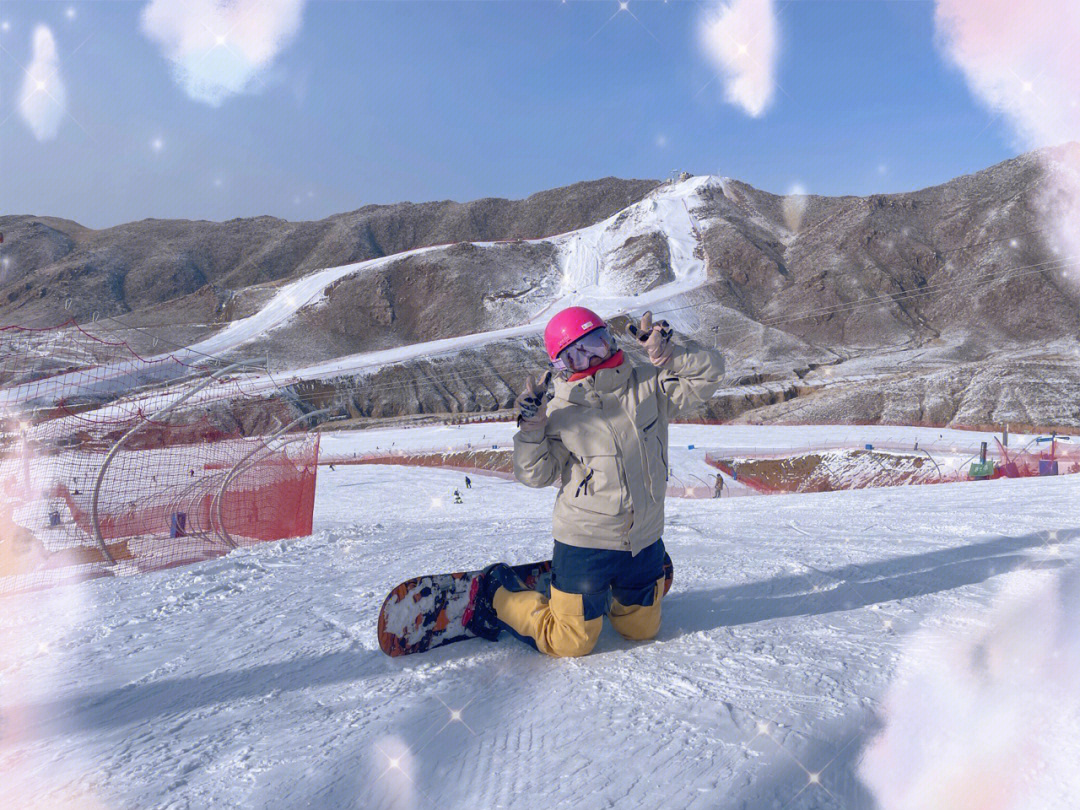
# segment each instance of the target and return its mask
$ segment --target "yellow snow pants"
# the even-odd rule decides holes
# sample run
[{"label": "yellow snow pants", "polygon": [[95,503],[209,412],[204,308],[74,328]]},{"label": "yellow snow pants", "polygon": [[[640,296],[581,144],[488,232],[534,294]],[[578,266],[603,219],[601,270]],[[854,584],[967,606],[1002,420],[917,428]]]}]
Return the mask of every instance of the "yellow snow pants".
[{"label": "yellow snow pants", "polygon": [[499,587],[493,598],[493,606],[500,622],[522,640],[544,653],[556,657],[573,657],[588,654],[596,646],[605,613],[618,633],[630,640],[649,640],[658,634],[661,621],[661,603],[664,591],[663,559],[665,554],[662,540],[633,558],[629,553],[576,548],[557,543],[553,561],[553,581],[550,598],[536,591],[513,591]]}]

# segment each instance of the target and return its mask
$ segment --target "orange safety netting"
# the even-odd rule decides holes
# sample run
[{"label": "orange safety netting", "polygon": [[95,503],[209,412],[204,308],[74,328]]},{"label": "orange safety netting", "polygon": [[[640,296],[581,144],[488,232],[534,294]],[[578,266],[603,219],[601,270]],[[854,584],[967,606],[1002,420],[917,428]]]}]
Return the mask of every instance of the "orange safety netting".
[{"label": "orange safety netting", "polygon": [[997,447],[1001,459],[995,471],[995,477],[1028,477],[1080,473],[1080,442],[1070,437],[1048,436],[1031,442],[1023,448],[1009,450],[997,442]]},{"label": "orange safety netting", "polygon": [[[122,342],[106,339],[72,323],[51,329],[0,328],[0,594],[99,576],[151,570],[213,557],[254,542],[306,535],[311,532],[319,444],[317,434],[272,433],[298,415],[280,399],[245,393],[243,375],[227,374],[213,380],[214,360],[182,353],[143,359]],[[186,394],[191,397],[174,411],[166,410]]]},{"label": "orange safety netting", "polygon": [[745,448],[729,453],[706,452],[705,462],[747,489],[749,494],[777,494],[961,482],[970,480],[1062,475],[1080,472],[1080,442],[1068,437],[1051,435],[1032,439],[1021,448],[1006,448],[998,439],[987,446],[987,461],[994,463],[991,471],[981,476],[977,470],[982,448],[975,446],[958,446],[952,442],[913,444],[889,442],[859,446],[853,443],[831,442],[798,450],[761,449],[756,451]]}]

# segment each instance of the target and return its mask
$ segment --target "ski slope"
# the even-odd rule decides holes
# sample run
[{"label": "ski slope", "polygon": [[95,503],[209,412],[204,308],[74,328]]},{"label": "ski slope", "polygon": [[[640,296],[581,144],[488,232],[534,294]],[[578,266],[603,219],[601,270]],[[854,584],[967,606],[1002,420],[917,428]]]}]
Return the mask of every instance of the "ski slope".
[{"label": "ski slope", "polygon": [[[616,314],[629,306],[648,306],[699,286],[707,279],[704,260],[694,254],[700,232],[689,207],[716,178],[702,176],[656,189],[640,201],[599,223],[565,234],[524,241],[553,243],[557,250],[559,271],[562,278],[562,295],[526,321],[539,331],[551,313],[572,303],[604,309],[604,314]],[[348,276],[369,272],[406,257],[436,251],[446,246],[431,246],[344,266],[322,270],[285,285],[263,309],[251,316],[237,321],[215,336],[189,347],[190,352],[213,355],[222,354],[285,325],[304,307],[319,306],[330,286]],[[612,260],[612,254],[630,238],[656,231],[663,233],[669,242],[673,282],[659,287],[642,297],[613,290],[605,274]],[[421,356],[428,344],[415,344],[412,350]],[[489,334],[492,341],[505,337],[501,331]],[[496,242],[476,242],[477,247],[492,247]]]},{"label": "ski slope", "polygon": [[[880,702],[916,629],[976,628],[1001,587],[1034,587],[1080,555],[1072,507],[1080,493],[1080,476],[724,500],[669,500],[665,540],[676,567],[659,638],[635,645],[605,628],[595,653],[580,660],[549,660],[514,640],[470,641],[411,658],[389,659],[377,649],[374,619],[388,588],[414,574],[546,557],[554,489],[534,490],[497,478],[476,477],[461,506],[448,497],[464,482],[456,472],[403,467],[345,466],[320,471],[313,536],[264,545],[187,568],[48,591],[3,603],[0,613],[0,803],[7,807],[149,808],[499,808],[872,808],[881,806],[855,774],[863,751],[879,723]],[[506,425],[338,433],[327,437],[324,450],[344,454],[376,448],[480,446],[508,441]],[[691,462],[694,447],[807,443],[809,430],[674,426],[672,468]],[[1059,740],[1062,756],[1080,762],[1080,742],[1075,734]]]},{"label": "ski slope", "polygon": [[[608,317],[630,311],[639,313],[675,298],[706,282],[707,265],[699,248],[700,228],[691,210],[700,192],[718,181],[717,177],[701,176],[660,188],[610,218],[580,230],[548,238],[526,241],[554,243],[561,277],[560,294],[523,323],[499,329],[381,350],[354,354],[269,375],[245,376],[245,389],[252,391],[275,390],[283,381],[294,382],[373,372],[388,365],[456,353],[506,339],[520,339],[540,334],[551,314],[568,305],[590,306]],[[249,318],[238,321],[218,335],[189,348],[193,353],[216,354],[227,352],[288,323],[303,306],[319,306],[329,285],[349,275],[367,271],[403,257],[439,249],[424,248],[393,256],[322,271],[285,286],[264,309]],[[673,281],[642,293],[627,293],[613,265],[612,254],[633,237],[658,231],[664,234],[668,243]],[[497,243],[475,243],[483,248]]]},{"label": "ski slope", "polygon": [[[709,175],[659,187],[640,201],[599,223],[564,234],[527,241],[552,243],[556,247],[561,284],[560,295],[524,321],[505,328],[378,351],[358,353],[303,367],[279,370],[275,375],[257,374],[244,375],[247,391],[256,392],[274,390],[286,383],[373,371],[387,365],[456,352],[493,342],[539,334],[552,313],[572,304],[594,307],[606,317],[628,311],[641,312],[698,287],[706,281],[706,263],[698,248],[700,229],[691,210],[703,190],[721,181]],[[345,277],[372,272],[404,258],[439,250],[446,246],[429,246],[370,260],[316,271],[284,286],[254,315],[232,322],[218,333],[184,348],[140,361],[120,362],[98,369],[91,384],[80,373],[62,374],[29,384],[13,386],[0,391],[0,406],[68,397],[116,393],[153,382],[189,375],[191,365],[203,365],[211,357],[221,357],[290,323],[301,309],[321,305],[330,287]],[[620,282],[612,255],[629,239],[655,232],[663,233],[668,242],[673,281],[639,294]],[[495,242],[477,242],[476,246],[491,247]]]}]

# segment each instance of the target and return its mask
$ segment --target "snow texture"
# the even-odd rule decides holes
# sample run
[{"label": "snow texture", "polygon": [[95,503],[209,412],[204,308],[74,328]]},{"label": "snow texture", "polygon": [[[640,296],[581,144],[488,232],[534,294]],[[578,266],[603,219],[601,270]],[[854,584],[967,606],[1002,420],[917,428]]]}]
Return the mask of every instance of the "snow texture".
[{"label": "snow texture", "polygon": [[[390,659],[378,650],[374,622],[384,594],[402,579],[426,573],[475,568],[492,561],[527,562],[548,555],[554,489],[532,490],[507,480],[477,476],[460,506],[449,501],[462,475],[442,470],[381,466],[341,466],[320,471],[313,536],[243,549],[224,558],[155,574],[100,580],[5,601],[0,617],[0,802],[11,807],[297,807],[330,808],[510,807],[528,801],[544,807],[869,808],[881,806],[856,774],[862,753],[881,725],[881,704],[914,632],[977,631],[998,591],[1051,577],[1080,551],[1070,509],[1080,491],[1080,476],[723,500],[669,500],[665,540],[677,571],[657,640],[630,644],[606,627],[594,654],[582,659],[550,660],[514,640],[469,641],[413,657]],[[513,431],[505,424],[342,433],[326,437],[325,451],[344,456],[379,449],[506,445]],[[679,426],[671,428],[672,466],[677,473],[702,463],[703,452],[746,445],[796,448],[813,443],[814,429]],[[1080,758],[1074,721],[1062,717],[1046,728],[1058,765]],[[873,442],[904,428],[835,428]],[[1034,692],[1044,681],[1036,672],[1001,681]],[[1033,785],[1041,780],[1038,758],[1013,762]],[[1074,806],[1047,787],[1040,809]],[[1051,683],[1075,690],[1075,672]]]}]

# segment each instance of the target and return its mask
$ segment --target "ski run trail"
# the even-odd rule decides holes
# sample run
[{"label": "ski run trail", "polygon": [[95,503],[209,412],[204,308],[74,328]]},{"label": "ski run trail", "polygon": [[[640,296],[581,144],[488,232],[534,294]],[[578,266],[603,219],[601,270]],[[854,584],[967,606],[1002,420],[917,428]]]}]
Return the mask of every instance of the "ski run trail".
[{"label": "ski run trail", "polygon": [[[882,808],[859,776],[860,760],[881,725],[883,698],[913,642],[925,632],[977,632],[1002,588],[1038,588],[1080,555],[1075,511],[1080,476],[713,500],[669,499],[665,540],[676,569],[657,640],[631,644],[606,626],[594,653],[582,659],[550,660],[512,639],[468,641],[416,656],[390,660],[378,650],[374,623],[382,598],[393,585],[413,575],[548,558],[554,489],[534,490],[500,478],[474,475],[471,491],[452,470],[341,464],[319,470],[314,535],[236,551],[224,558],[164,572],[96,581],[5,600],[0,611],[0,709],[0,805],[12,808],[520,808]],[[474,425],[329,434],[322,450],[339,458],[379,449],[508,446],[511,425]],[[739,445],[795,447],[821,432],[815,429],[679,426],[671,428],[673,470],[698,465],[705,449]],[[1080,734],[1056,740],[1068,762],[1080,762]],[[902,428],[843,428],[867,441]],[[912,440],[932,431],[905,429]],[[466,502],[451,504],[455,487]]]},{"label": "ski run trail", "polygon": [[[606,317],[629,311],[639,313],[662,302],[677,301],[679,297],[706,282],[706,262],[699,246],[700,228],[692,212],[700,192],[710,187],[724,185],[723,177],[701,176],[659,187],[642,199],[605,220],[577,231],[526,241],[551,243],[556,247],[561,285],[560,294],[523,323],[513,323],[488,331],[347,356],[271,374],[253,372],[240,374],[246,392],[272,391],[293,382],[375,372],[384,366],[458,352],[497,341],[538,336],[552,313],[571,304],[592,307]],[[206,340],[152,358],[150,367],[143,361],[120,362],[102,368],[90,385],[77,374],[59,374],[45,380],[0,390],[0,407],[9,402],[124,392],[137,384],[188,376],[188,365],[204,365],[209,357],[219,357],[289,324],[301,309],[320,306],[330,286],[348,276],[367,273],[403,258],[444,249],[445,244],[425,247],[357,263],[315,271],[284,285],[258,313],[233,322]],[[664,234],[668,244],[673,281],[637,295],[629,292],[634,280],[621,277],[610,257],[630,238],[657,232]],[[685,315],[670,318],[677,329]],[[492,242],[475,242],[478,247],[492,246]]]}]

